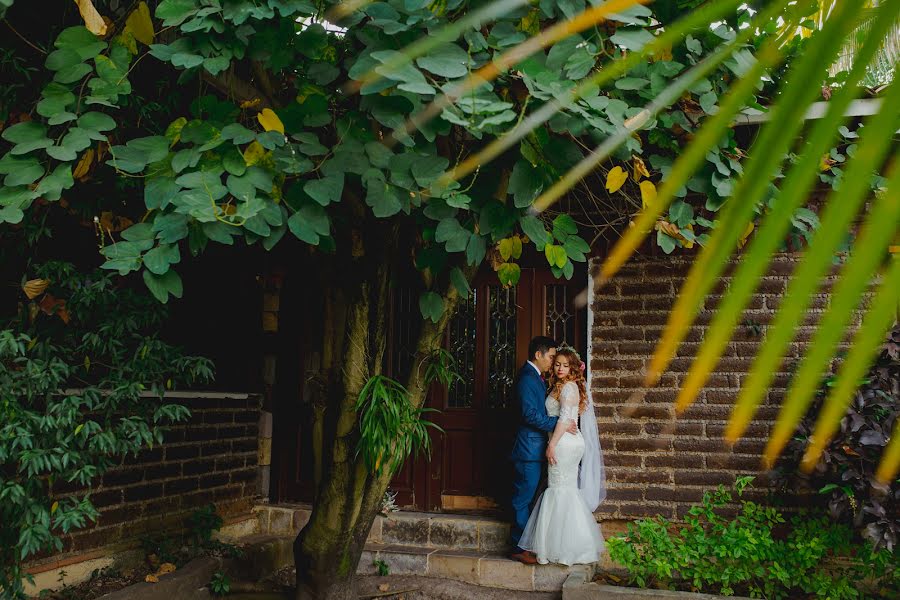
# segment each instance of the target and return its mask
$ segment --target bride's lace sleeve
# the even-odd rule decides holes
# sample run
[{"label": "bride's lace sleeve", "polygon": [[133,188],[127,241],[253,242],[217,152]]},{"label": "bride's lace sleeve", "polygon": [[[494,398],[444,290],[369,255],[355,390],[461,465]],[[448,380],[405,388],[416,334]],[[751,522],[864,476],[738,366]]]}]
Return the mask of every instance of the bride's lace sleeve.
[{"label": "bride's lace sleeve", "polygon": [[573,382],[569,382],[563,386],[560,395],[560,420],[573,420],[578,422],[579,412],[580,394],[577,385]]}]

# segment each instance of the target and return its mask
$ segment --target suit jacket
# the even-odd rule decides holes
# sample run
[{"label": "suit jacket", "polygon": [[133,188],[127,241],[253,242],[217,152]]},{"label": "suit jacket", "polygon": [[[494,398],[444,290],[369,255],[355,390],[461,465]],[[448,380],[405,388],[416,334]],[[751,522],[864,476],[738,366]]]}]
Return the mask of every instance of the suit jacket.
[{"label": "suit jacket", "polygon": [[520,423],[510,457],[513,461],[543,461],[548,439],[548,432],[554,431],[558,418],[548,416],[545,406],[546,394],[546,387],[541,377],[534,368],[526,362],[520,370],[517,377],[515,387],[516,398],[520,411]]}]

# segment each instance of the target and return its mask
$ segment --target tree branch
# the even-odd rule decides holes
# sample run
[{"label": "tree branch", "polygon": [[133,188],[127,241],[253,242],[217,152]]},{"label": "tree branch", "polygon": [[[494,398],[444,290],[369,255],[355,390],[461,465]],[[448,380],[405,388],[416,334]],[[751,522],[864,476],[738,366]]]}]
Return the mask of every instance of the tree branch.
[{"label": "tree branch", "polygon": [[250,83],[240,78],[231,69],[214,76],[204,70],[201,71],[203,80],[226,96],[235,100],[242,102],[247,102],[256,100],[260,100],[259,108],[272,108],[274,104],[271,98],[259,90]]},{"label": "tree branch", "polygon": [[278,95],[272,83],[270,75],[261,62],[253,60],[255,61],[251,61],[251,67],[257,81],[268,98],[270,103],[273,104]]}]

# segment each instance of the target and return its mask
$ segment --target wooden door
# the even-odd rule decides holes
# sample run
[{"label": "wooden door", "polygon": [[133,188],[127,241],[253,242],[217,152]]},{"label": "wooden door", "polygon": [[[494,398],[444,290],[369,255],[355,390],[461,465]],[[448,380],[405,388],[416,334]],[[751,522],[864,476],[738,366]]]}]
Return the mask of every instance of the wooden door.
[{"label": "wooden door", "polygon": [[[556,280],[548,270],[524,269],[517,287],[505,289],[497,283],[496,274],[488,273],[475,280],[471,297],[461,304],[446,333],[445,347],[454,356],[461,379],[448,388],[436,385],[429,395],[428,406],[439,411],[428,416],[445,431],[432,436],[433,446],[431,458],[409,461],[391,483],[399,504],[423,510],[486,510],[507,505],[512,483],[512,471],[508,456],[518,422],[513,387],[516,374],[527,358],[528,343],[535,335],[547,335],[584,351],[584,311],[575,310],[572,300],[584,288],[584,278],[578,277],[569,282]],[[416,305],[396,304],[401,314],[405,310],[416,310]],[[392,344],[391,353],[396,355],[398,348]]]},{"label": "wooden door", "polygon": [[[548,270],[524,269],[518,286],[504,290],[493,272],[480,275],[473,284],[473,294],[459,308],[445,335],[445,347],[454,357],[462,379],[448,388],[434,385],[426,404],[441,411],[429,415],[445,432],[432,434],[432,456],[408,460],[390,483],[399,506],[423,510],[487,509],[506,506],[510,492],[512,469],[507,458],[518,422],[513,387],[515,376],[527,357],[527,345],[533,336],[543,334],[572,345],[584,354],[586,311],[576,311],[571,301],[586,285],[584,273],[578,271],[571,281],[556,280]],[[322,309],[318,300],[305,293],[301,280],[288,280],[282,293],[282,305],[292,307],[281,324],[277,344],[277,374],[274,392],[274,432],[271,498],[275,501],[311,501],[315,493],[312,487],[311,409],[303,373],[316,372],[318,356],[308,342],[320,338],[314,322],[302,317]],[[417,336],[419,290],[412,286],[397,285],[392,289],[386,373],[403,382],[412,363],[410,353]]]}]

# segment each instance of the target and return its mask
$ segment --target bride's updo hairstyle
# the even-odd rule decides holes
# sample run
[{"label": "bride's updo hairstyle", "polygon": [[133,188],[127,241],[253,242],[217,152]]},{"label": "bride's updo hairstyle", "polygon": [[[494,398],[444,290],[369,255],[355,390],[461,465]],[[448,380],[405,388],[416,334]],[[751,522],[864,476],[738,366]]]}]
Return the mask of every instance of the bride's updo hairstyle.
[{"label": "bride's updo hairstyle", "polygon": [[568,376],[564,379],[559,379],[555,373],[555,369],[551,368],[550,385],[551,394],[555,399],[559,400],[562,388],[567,382],[573,382],[577,385],[580,397],[579,404],[579,414],[583,413],[588,404],[587,396],[585,375],[586,371],[586,366],[578,354],[573,348],[566,346],[557,347],[556,359],[562,357],[567,359],[570,369]]}]

